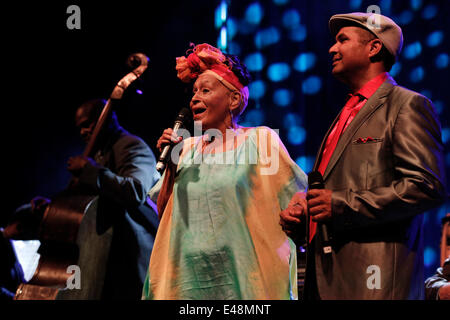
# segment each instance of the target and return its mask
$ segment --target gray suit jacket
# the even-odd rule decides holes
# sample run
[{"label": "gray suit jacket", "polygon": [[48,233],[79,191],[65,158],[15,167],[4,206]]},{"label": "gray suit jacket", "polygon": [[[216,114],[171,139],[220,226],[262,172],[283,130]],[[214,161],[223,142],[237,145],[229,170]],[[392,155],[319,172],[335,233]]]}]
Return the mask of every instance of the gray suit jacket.
[{"label": "gray suit jacket", "polygon": [[[443,151],[440,123],[431,103],[426,97],[397,85],[392,78],[387,79],[366,103],[343,133],[324,173],[325,188],[332,190],[332,220],[328,225],[333,237],[333,252],[331,257],[324,257],[321,251],[320,237],[316,237],[315,256],[317,285],[321,299],[420,299],[424,298],[423,283],[422,213],[440,204],[445,196]],[[326,138],[338,119],[336,118],[321,145],[314,167],[317,171]]]},{"label": "gray suit jacket", "polygon": [[101,233],[112,226],[113,234],[103,293],[103,299],[127,299],[140,300],[142,293],[142,289],[149,263],[150,256],[159,221],[157,216],[156,207],[147,196],[148,191],[159,180],[160,175],[156,170],[156,159],[152,151],[143,140],[119,127],[116,132],[105,144],[101,151],[96,154],[95,159],[98,165],[87,164],[81,172],[80,181],[84,186],[91,188],[94,193],[99,195],[97,218],[97,231]]}]

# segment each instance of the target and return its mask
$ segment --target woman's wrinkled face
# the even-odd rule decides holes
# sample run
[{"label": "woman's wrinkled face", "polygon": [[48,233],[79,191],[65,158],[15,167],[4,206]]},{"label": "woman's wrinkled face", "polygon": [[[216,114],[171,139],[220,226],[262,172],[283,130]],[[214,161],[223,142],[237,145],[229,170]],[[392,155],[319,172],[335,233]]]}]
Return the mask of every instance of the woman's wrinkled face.
[{"label": "woman's wrinkled face", "polygon": [[230,91],[212,75],[208,74],[201,74],[194,83],[193,90],[193,96],[190,103],[190,107],[193,114],[193,118],[195,122],[201,122],[203,130],[214,129],[224,131],[231,122],[230,109]]}]

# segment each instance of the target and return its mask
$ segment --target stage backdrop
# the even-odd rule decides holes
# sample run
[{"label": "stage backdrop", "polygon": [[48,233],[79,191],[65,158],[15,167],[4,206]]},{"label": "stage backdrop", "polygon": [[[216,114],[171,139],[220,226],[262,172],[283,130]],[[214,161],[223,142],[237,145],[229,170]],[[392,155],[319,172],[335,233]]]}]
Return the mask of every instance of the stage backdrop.
[{"label": "stage backdrop", "polygon": [[[216,43],[223,51],[241,56],[253,75],[253,81],[249,88],[251,100],[241,124],[245,126],[266,125],[280,130],[280,135],[292,157],[304,171],[309,172],[312,168],[319,145],[329,126],[345,103],[347,89],[332,77],[329,49],[335,42],[329,33],[328,20],[333,14],[372,10],[390,17],[400,25],[404,34],[404,44],[402,54],[390,73],[399,84],[423,94],[432,100],[442,122],[442,138],[446,147],[445,154],[447,177],[450,176],[450,153],[449,147],[450,135],[449,44],[450,30],[448,20],[450,5],[448,1],[440,0],[363,1],[359,0],[341,1],[274,0],[268,1],[238,0],[232,1],[219,1],[215,11],[215,26],[218,38]],[[432,274],[439,265],[441,220],[450,209],[448,201],[444,206],[425,214],[425,246],[424,259],[426,276]]]}]

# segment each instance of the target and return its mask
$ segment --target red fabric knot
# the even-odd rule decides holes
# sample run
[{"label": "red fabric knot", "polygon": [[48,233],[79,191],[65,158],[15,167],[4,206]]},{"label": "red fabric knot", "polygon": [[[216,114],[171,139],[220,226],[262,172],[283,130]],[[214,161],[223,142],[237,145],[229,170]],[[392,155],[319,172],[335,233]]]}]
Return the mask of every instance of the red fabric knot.
[{"label": "red fabric knot", "polygon": [[192,79],[196,79],[198,76],[200,72],[200,64],[201,60],[200,59],[195,53],[190,53],[186,59],[186,60],[190,69],[191,69],[191,73],[190,78]]}]

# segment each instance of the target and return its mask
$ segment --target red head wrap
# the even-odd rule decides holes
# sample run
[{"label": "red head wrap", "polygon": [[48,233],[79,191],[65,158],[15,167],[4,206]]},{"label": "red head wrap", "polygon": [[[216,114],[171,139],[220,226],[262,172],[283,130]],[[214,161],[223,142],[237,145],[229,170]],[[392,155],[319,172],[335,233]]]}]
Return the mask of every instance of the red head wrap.
[{"label": "red head wrap", "polygon": [[[186,58],[184,56],[176,58],[176,69],[178,73],[177,76],[184,82],[189,82],[193,81],[202,73],[207,70],[210,70],[217,74],[235,87],[239,91],[245,87],[240,82],[237,76],[231,71],[231,64],[223,53],[219,49],[205,43],[196,46],[187,52],[192,51]],[[230,64],[226,64],[227,61]]]}]

